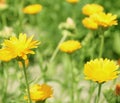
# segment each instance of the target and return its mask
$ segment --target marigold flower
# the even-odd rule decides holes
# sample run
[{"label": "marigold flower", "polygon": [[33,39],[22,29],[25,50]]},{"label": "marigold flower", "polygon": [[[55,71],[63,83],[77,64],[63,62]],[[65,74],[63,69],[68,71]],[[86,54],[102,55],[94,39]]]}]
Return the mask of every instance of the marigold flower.
[{"label": "marigold flower", "polygon": [[84,73],[86,77],[86,79],[87,79],[100,83],[106,82],[110,80],[112,80],[118,77],[119,72],[120,73],[117,69],[118,69],[118,65],[113,61],[108,59],[101,59],[103,58],[99,59],[92,60],[86,63],[84,67]]},{"label": "marigold flower", "polygon": [[95,13],[103,12],[104,8],[100,5],[96,4],[88,4],[86,5],[82,8],[83,15],[84,14],[89,16]]},{"label": "marigold flower", "polygon": [[[4,40],[3,45],[4,50],[6,53],[7,51],[12,60],[12,58],[14,58],[19,57],[25,60],[27,59],[27,55],[29,54],[33,54],[36,53],[32,50],[30,49],[36,48],[37,48],[37,47],[40,43],[39,42],[35,40],[33,42],[32,38],[33,40],[33,34],[31,37],[27,38],[26,34],[22,34],[22,32],[19,36],[19,38],[18,38],[14,36],[10,37],[10,39],[8,40]],[[7,58],[6,56],[5,58]]]},{"label": "marigold flower", "polygon": [[117,19],[116,21],[117,15],[113,15],[110,13],[106,14],[102,12],[101,13],[97,13],[90,16],[91,18],[95,20],[96,23],[100,26],[104,27],[108,27],[113,25],[117,25]]},{"label": "marigold flower", "polygon": [[0,59],[1,61],[5,61],[5,62],[9,61],[13,58],[10,51],[9,51],[5,49],[0,49]]},{"label": "marigold flower", "polygon": [[79,2],[79,0],[65,0],[68,2],[74,4]]},{"label": "marigold flower", "polygon": [[90,29],[94,30],[98,29],[98,25],[92,18],[88,17],[86,17],[86,18],[82,20],[83,25],[87,28]]},{"label": "marigold flower", "polygon": [[[30,97],[32,101],[42,101],[50,97],[52,97],[53,93],[53,92],[52,88],[48,85],[44,84],[40,85],[38,84],[36,84],[30,87]],[[26,96],[23,98],[28,99],[28,97]]]},{"label": "marigold flower", "polygon": [[120,84],[117,84],[115,90],[115,94],[118,96],[120,96]]},{"label": "marigold flower", "polygon": [[30,5],[24,8],[23,11],[25,14],[35,14],[39,13],[42,9],[42,5],[38,4],[32,4],[34,5]]},{"label": "marigold flower", "polygon": [[73,40],[69,40],[60,44],[60,50],[67,53],[72,53],[77,50],[81,48],[81,43],[78,41]]}]

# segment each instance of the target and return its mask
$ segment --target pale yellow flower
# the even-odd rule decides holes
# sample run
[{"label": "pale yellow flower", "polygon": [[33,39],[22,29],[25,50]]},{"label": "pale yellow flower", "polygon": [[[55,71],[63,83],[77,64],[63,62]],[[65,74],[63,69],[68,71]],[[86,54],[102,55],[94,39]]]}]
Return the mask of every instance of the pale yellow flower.
[{"label": "pale yellow flower", "polygon": [[[30,87],[30,97],[32,101],[42,101],[47,99],[48,98],[52,97],[53,95],[53,91],[51,87],[51,86],[45,84],[39,85],[40,84],[36,84]],[[28,99],[28,97],[26,96],[23,98]]]},{"label": "pale yellow flower", "polygon": [[24,8],[23,11],[25,14],[35,14],[39,13],[42,9],[42,5],[38,4],[34,4],[30,5]]},{"label": "pale yellow flower", "polygon": [[60,44],[60,47],[59,47],[61,51],[68,53],[72,53],[77,50],[81,48],[81,43],[78,41],[73,40],[69,40],[67,41],[66,41]]},{"label": "pale yellow flower", "polygon": [[29,54],[33,54],[36,53],[32,50],[30,49],[36,48],[37,48],[37,47],[39,44],[39,42],[35,40],[31,40],[33,39],[33,35],[30,37],[28,39],[26,34],[23,34],[21,33],[18,38],[14,36],[10,37],[10,39],[8,40],[4,40],[3,44],[3,48],[2,51],[4,48],[4,52],[8,52],[12,60],[12,58],[14,58],[19,57],[25,60],[27,59],[27,55]]},{"label": "pale yellow flower", "polygon": [[74,4],[79,2],[79,0],[65,0],[69,3]]},{"label": "pale yellow flower", "polygon": [[108,82],[106,81],[112,80],[118,77],[118,75],[120,72],[118,70],[118,65],[115,65],[117,64],[113,61],[108,59],[101,59],[103,58],[99,59],[92,60],[86,63],[84,67],[84,73],[86,77],[86,79],[90,80],[100,83]]},{"label": "pale yellow flower", "polygon": [[104,27],[108,27],[113,25],[117,25],[118,24],[116,19],[117,17],[117,15],[113,15],[110,13],[106,14],[102,12],[101,13],[97,13],[90,16],[91,18],[95,20],[96,23],[100,26]]},{"label": "pale yellow flower", "polygon": [[88,4],[86,5],[82,8],[83,15],[84,14],[89,16],[95,13],[103,12],[104,8],[100,5],[96,4]]},{"label": "pale yellow flower", "polygon": [[95,30],[98,29],[98,25],[95,21],[95,20],[89,17],[87,17],[83,19],[82,22],[85,27],[89,29]]}]

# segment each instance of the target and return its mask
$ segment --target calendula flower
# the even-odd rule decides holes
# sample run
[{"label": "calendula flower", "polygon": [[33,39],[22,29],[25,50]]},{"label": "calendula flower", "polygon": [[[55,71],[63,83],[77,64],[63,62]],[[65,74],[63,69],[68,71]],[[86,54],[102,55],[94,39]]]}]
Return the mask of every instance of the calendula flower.
[{"label": "calendula flower", "polygon": [[98,29],[98,25],[95,21],[95,20],[89,17],[86,17],[86,18],[82,20],[83,25],[87,28],[90,29],[94,30]]},{"label": "calendula flower", "polygon": [[39,13],[42,9],[42,5],[38,4],[32,4],[34,5],[30,5],[24,8],[23,11],[25,14],[35,14]]},{"label": "calendula flower", "polygon": [[[40,84],[36,84],[30,87],[30,97],[32,101],[43,101],[47,99],[48,98],[52,97],[53,95],[53,91],[51,87],[52,86],[50,86],[46,84],[38,85]],[[23,98],[28,99],[28,97],[26,96]]]},{"label": "calendula flower", "polygon": [[79,2],[79,0],[65,0],[69,3],[74,4]]},{"label": "calendula flower", "polygon": [[83,15],[84,14],[89,16],[95,13],[103,12],[104,8],[100,5],[96,4],[88,4],[86,5],[82,8]]},{"label": "calendula flower", "polygon": [[108,59],[101,59],[103,58],[99,59],[92,60],[86,63],[84,67],[84,73],[86,77],[86,79],[87,79],[100,83],[106,82],[110,80],[112,80],[118,77],[119,71],[116,69],[118,69],[118,65],[115,65],[117,64],[113,61]]},{"label": "calendula flower", "polygon": [[100,26],[104,27],[108,27],[113,25],[117,25],[118,24],[116,19],[117,17],[117,15],[113,15],[110,13],[106,14],[102,12],[101,13],[97,13],[90,16],[91,18],[95,20],[96,23]]},{"label": "calendula flower", "polygon": [[[3,52],[8,52],[8,55],[12,58],[10,59],[14,58],[19,57],[25,60],[27,59],[27,55],[29,54],[33,54],[36,53],[32,50],[30,49],[36,48],[37,48],[37,47],[39,44],[39,42],[35,40],[31,40],[33,39],[33,35],[30,37],[28,39],[26,34],[23,34],[21,33],[18,38],[14,36],[10,37],[10,39],[8,40],[4,40],[3,45],[3,49],[1,49],[5,51]],[[6,56],[5,58],[7,58]]]},{"label": "calendula flower", "polygon": [[120,84],[117,84],[115,88],[115,94],[118,96],[120,96]]},{"label": "calendula flower", "polygon": [[81,43],[78,41],[73,40],[69,40],[67,41],[66,41],[60,44],[60,47],[59,47],[61,51],[68,53],[72,53],[77,50],[81,48]]},{"label": "calendula flower", "polygon": [[11,52],[5,49],[0,49],[0,60],[2,61],[6,61],[4,62],[10,61],[13,57],[11,54]]}]

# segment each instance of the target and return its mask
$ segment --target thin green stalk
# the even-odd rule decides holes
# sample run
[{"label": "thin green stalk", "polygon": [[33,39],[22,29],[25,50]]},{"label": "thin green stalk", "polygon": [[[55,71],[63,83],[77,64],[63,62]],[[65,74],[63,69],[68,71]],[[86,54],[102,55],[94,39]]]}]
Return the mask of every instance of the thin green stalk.
[{"label": "thin green stalk", "polygon": [[42,56],[38,50],[37,52],[39,61],[39,65],[42,72],[42,76],[45,84],[45,82],[47,82],[46,74],[47,68],[47,66],[44,67],[43,64],[43,60]]},{"label": "thin green stalk", "polygon": [[50,62],[52,62],[56,56],[59,50],[59,47],[62,42],[67,38],[67,35],[63,35],[62,39],[61,39],[56,48],[54,52],[53,53],[53,54],[50,59]]},{"label": "thin green stalk", "polygon": [[4,76],[3,74],[4,78],[3,89],[2,101],[5,102],[6,102],[6,96],[7,92],[8,80],[8,73],[7,68],[4,68],[4,64],[2,63],[1,62],[3,71]]},{"label": "thin green stalk", "polygon": [[102,84],[103,83],[99,83],[98,91],[97,100],[96,98],[96,103],[99,103],[101,90]]},{"label": "thin green stalk", "polygon": [[105,34],[101,35],[101,41],[100,45],[99,58],[101,58],[102,57],[104,44],[104,35]]},{"label": "thin green stalk", "polygon": [[71,103],[74,103],[74,77],[75,77],[74,73],[74,69],[72,61],[72,53],[70,56],[71,62],[70,60],[71,64],[71,68],[70,66],[71,70],[70,69],[71,74],[71,79],[70,77],[71,83],[71,89],[70,87],[71,93]]},{"label": "thin green stalk", "polygon": [[26,85],[28,98],[29,103],[33,103],[31,101],[30,94],[29,85],[27,76],[25,63],[26,62],[22,61],[23,69],[24,74],[25,78]]}]

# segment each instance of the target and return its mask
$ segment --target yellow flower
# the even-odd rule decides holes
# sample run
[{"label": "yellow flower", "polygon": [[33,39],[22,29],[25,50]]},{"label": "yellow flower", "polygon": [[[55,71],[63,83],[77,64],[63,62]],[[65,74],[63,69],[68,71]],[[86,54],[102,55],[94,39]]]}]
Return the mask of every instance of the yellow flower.
[{"label": "yellow flower", "polygon": [[[33,42],[32,38],[33,40],[33,34],[31,37],[27,38],[26,34],[22,34],[22,32],[19,36],[19,38],[18,38],[14,36],[10,37],[10,39],[8,40],[4,40],[3,44],[3,48],[5,52],[10,52],[8,53],[12,60],[12,58],[14,58],[19,57],[25,60],[27,59],[27,55],[29,54],[33,54],[36,53],[32,50],[30,49],[36,48],[37,48],[37,47],[39,44],[39,42],[35,40]],[[7,58],[6,56],[5,58]]]},{"label": "yellow flower", "polygon": [[42,9],[42,6],[39,4],[32,4],[34,5],[30,5],[24,8],[23,11],[25,14],[35,14],[39,13]]},{"label": "yellow flower", "polygon": [[103,11],[104,9],[101,5],[95,4],[89,4],[85,5],[82,9],[83,14],[90,16],[91,15],[95,13],[98,13]]},{"label": "yellow flower", "polygon": [[91,19],[92,17],[98,25],[104,27],[108,27],[113,25],[117,25],[117,19],[116,21],[117,15],[113,15],[110,13],[106,14],[102,12],[100,13],[98,13],[91,15]]},{"label": "yellow flower", "polygon": [[72,53],[77,50],[81,48],[81,43],[78,41],[73,40],[69,40],[60,44],[60,50],[67,53]]},{"label": "yellow flower", "polygon": [[[42,101],[50,97],[52,97],[53,93],[53,92],[52,88],[48,85],[44,84],[40,85],[38,84],[36,84],[30,87],[30,97],[32,101]],[[23,98],[28,99],[28,97],[26,96]]]},{"label": "yellow flower", "polygon": [[84,67],[84,73],[86,77],[86,79],[87,79],[100,83],[106,82],[110,80],[112,80],[118,77],[119,72],[120,73],[117,69],[118,69],[118,65],[115,65],[117,64],[113,61],[108,59],[101,59],[103,58],[99,59],[92,60],[86,63]]},{"label": "yellow flower", "polygon": [[13,58],[10,51],[9,51],[5,49],[0,49],[0,59],[1,61],[5,61],[5,62],[9,61]]},{"label": "yellow flower", "polygon": [[86,17],[86,18],[82,20],[83,25],[87,28],[90,29],[94,30],[98,29],[98,25],[92,18],[88,17]]},{"label": "yellow flower", "polygon": [[68,2],[74,4],[79,2],[79,0],[65,0]]}]

